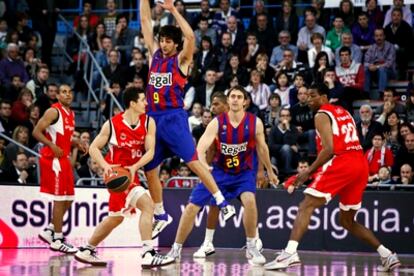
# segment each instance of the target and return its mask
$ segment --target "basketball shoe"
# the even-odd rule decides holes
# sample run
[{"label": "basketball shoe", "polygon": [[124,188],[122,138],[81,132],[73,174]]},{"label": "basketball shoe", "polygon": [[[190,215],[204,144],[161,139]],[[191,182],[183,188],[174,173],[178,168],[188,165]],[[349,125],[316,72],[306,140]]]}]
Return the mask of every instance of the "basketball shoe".
[{"label": "basketball shoe", "polygon": [[156,267],[163,266],[173,263],[175,259],[167,255],[162,255],[153,249],[145,252],[142,256],[142,262],[141,264],[144,269]]},{"label": "basketball shoe", "polygon": [[50,249],[54,251],[57,251],[68,254],[73,254],[77,252],[79,250],[73,246],[66,242],[64,238],[56,238],[58,239],[53,239],[52,243],[50,245]]},{"label": "basketball shoe", "polygon": [[227,204],[229,203],[225,200],[220,204],[218,206],[220,209],[220,211],[223,215],[224,220],[226,221],[233,217],[236,214],[234,206]]},{"label": "basketball shoe", "polygon": [[152,239],[153,239],[157,238],[160,233],[173,221],[173,219],[169,214],[165,213],[161,215],[154,215],[154,220],[152,230]]},{"label": "basketball shoe", "polygon": [[196,258],[206,258],[206,257],[215,253],[215,249],[213,243],[209,241],[205,241],[201,246],[195,253],[194,251],[193,257]]},{"label": "basketball shoe", "polygon": [[41,240],[50,245],[53,242],[54,232],[53,230],[47,227],[43,229],[42,232],[40,232],[38,236]]},{"label": "basketball shoe", "polygon": [[265,257],[262,255],[255,244],[255,245],[251,247],[247,246],[246,251],[246,257],[251,265],[263,265],[266,261]]},{"label": "basketball shoe", "polygon": [[80,262],[88,264],[95,266],[106,266],[107,264],[107,262],[102,260],[98,257],[95,249],[93,249],[86,247],[80,247],[78,251],[77,251],[75,255],[75,259]]},{"label": "basketball shoe", "polygon": [[378,266],[377,269],[378,271],[383,272],[387,272],[391,271],[396,268],[400,266],[401,264],[396,253],[392,253],[394,254],[390,254],[387,258],[381,258],[382,265]]},{"label": "basketball shoe", "polygon": [[298,265],[301,263],[298,255],[297,252],[290,254],[283,250],[282,251],[273,261],[272,261],[264,265],[264,268],[267,270],[282,269]]},{"label": "basketball shoe", "polygon": [[182,247],[176,247],[174,244],[171,249],[167,254],[167,256],[168,256],[174,259],[174,260],[178,260],[182,257],[181,256]]}]

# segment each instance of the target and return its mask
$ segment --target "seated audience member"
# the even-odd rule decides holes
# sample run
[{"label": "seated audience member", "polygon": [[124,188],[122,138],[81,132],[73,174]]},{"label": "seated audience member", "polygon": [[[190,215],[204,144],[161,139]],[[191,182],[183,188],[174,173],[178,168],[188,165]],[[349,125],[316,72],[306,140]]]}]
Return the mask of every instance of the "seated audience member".
[{"label": "seated audience member", "polygon": [[[289,178],[282,184],[287,191],[289,193],[293,193],[294,189],[295,191],[295,187],[293,184],[297,177],[297,173],[296,175],[294,175]],[[309,169],[309,161],[305,159],[301,159],[298,161],[297,172],[299,174],[303,172],[304,172]],[[314,180],[313,176],[310,176],[308,180],[304,182],[304,183],[300,186],[305,187],[310,184]]]},{"label": "seated audience member", "polygon": [[231,44],[231,34],[227,32],[224,32],[221,36],[221,43],[217,44],[215,48],[216,58],[218,67],[217,78],[223,81],[224,80],[226,76],[224,75],[226,68],[232,55],[233,50],[234,50]]},{"label": "seated audience member", "polygon": [[311,39],[312,47],[307,51],[308,57],[308,63],[310,68],[313,68],[315,64],[315,60],[318,53],[322,52],[326,52],[328,56],[329,65],[333,65],[334,55],[331,49],[323,44],[324,42],[324,38],[322,34],[318,33],[315,33],[311,35]]},{"label": "seated audience member", "polygon": [[26,83],[30,80],[23,62],[19,57],[19,47],[14,43],[9,43],[7,46],[7,54],[0,62],[0,83],[4,86],[10,85],[13,76],[20,76],[21,80]]},{"label": "seated audience member", "polygon": [[202,123],[194,128],[192,131],[192,134],[196,141],[197,144],[199,140],[205,131],[207,126],[211,121],[213,118],[213,114],[207,109],[203,111],[201,121],[202,119]]},{"label": "seated audience member", "polygon": [[371,179],[370,184],[371,184],[370,187],[372,189],[386,189],[388,188],[382,187],[376,187],[379,185],[386,185],[384,184],[390,185],[389,188],[387,189],[393,189],[393,185],[392,187],[391,185],[395,184],[391,176],[391,172],[389,168],[386,166],[381,166],[379,170],[377,175]]},{"label": "seated audience member", "polygon": [[230,16],[227,21],[226,26],[227,24],[227,28],[226,32],[230,33],[231,37],[231,45],[235,52],[236,50],[238,54],[240,51],[245,45],[246,43],[246,37],[242,29],[238,27],[237,18],[234,16]]},{"label": "seated audience member", "polygon": [[388,11],[387,11],[385,15],[383,27],[385,28],[388,24],[392,22],[392,14],[395,9],[398,9],[402,11],[402,18],[405,22],[409,24],[410,28],[412,25],[412,13],[410,7],[406,5],[404,5],[404,0],[393,0],[393,7],[392,5]]},{"label": "seated audience member", "polygon": [[312,74],[313,82],[318,83],[323,83],[324,81],[324,75],[326,71],[330,66],[329,65],[329,58],[326,52],[322,51],[317,54],[315,60],[315,64],[311,70]]},{"label": "seated audience member", "polygon": [[395,160],[394,165],[392,169],[392,175],[394,176],[398,176],[400,171],[401,166],[404,164],[409,164],[413,169],[414,165],[414,134],[407,134],[405,138],[404,144],[405,146],[400,148],[395,156]]},{"label": "seated audience member", "polygon": [[365,80],[364,91],[370,91],[370,98],[375,100],[379,98],[379,94],[372,90],[371,89],[371,79],[375,76],[378,80],[378,91],[384,91],[388,84],[388,80],[395,75],[396,55],[394,45],[385,40],[385,34],[383,29],[376,29],[374,35],[375,40],[375,44],[371,45],[367,51],[365,55],[364,65],[365,69]]},{"label": "seated audience member", "polygon": [[275,76],[275,81],[276,87],[274,91],[272,92],[279,95],[281,99],[281,107],[285,106],[289,107],[293,104],[289,100],[293,97],[290,95],[291,89],[289,88],[291,88],[287,74],[283,72],[282,72]]},{"label": "seated audience member", "polygon": [[40,95],[36,101],[36,105],[39,106],[40,116],[41,118],[47,109],[51,107],[51,105],[57,102],[58,101],[57,99],[58,87],[56,84],[52,83],[47,86],[47,89],[46,94]]},{"label": "seated audience member", "polygon": [[29,89],[32,93],[34,101],[36,101],[41,95],[46,94],[47,90],[47,81],[49,78],[49,69],[47,65],[41,65],[36,68],[36,77],[31,80],[26,84],[26,88]]},{"label": "seated audience member", "polygon": [[13,102],[17,100],[19,93],[20,95],[21,90],[24,86],[24,84],[21,80],[20,76],[17,75],[12,77],[12,80],[9,86],[3,87],[5,88],[3,93],[0,95],[1,99],[6,100]]},{"label": "seated audience member", "polygon": [[11,118],[17,123],[20,124],[25,124],[28,122],[30,115],[30,107],[33,103],[33,96],[31,92],[31,91],[26,88],[23,88],[20,93],[17,100],[13,103],[12,108]]},{"label": "seated audience member", "polygon": [[162,187],[166,187],[166,183],[167,185],[169,178],[170,180],[170,172],[167,166],[161,166],[159,176]]},{"label": "seated audience member", "polygon": [[260,110],[260,111],[264,111],[267,108],[268,104],[268,100],[271,93],[271,92],[268,86],[264,83],[263,82],[263,76],[255,69],[250,72],[250,84],[246,87],[246,91],[251,95],[252,101]]},{"label": "seated audience member", "polygon": [[210,5],[208,0],[201,0],[200,3],[200,11],[194,13],[192,23],[192,28],[195,29],[196,29],[201,19],[202,18],[206,18],[208,23],[208,26],[211,27],[213,23],[214,13],[214,12],[211,8],[210,10]]},{"label": "seated audience member", "polygon": [[199,103],[194,103],[191,111],[192,115],[188,118],[190,130],[191,131],[197,126],[201,124],[202,122],[202,118],[203,108],[201,104]]},{"label": "seated audience member", "polygon": [[374,22],[369,21],[369,18],[367,13],[363,12],[358,15],[358,17],[357,21],[352,28],[352,32],[353,40],[357,46],[359,46],[360,50],[365,53],[366,51],[370,46],[371,45],[375,43],[374,36],[374,32],[376,27]]},{"label": "seated audience member", "polygon": [[394,163],[394,158],[392,152],[389,148],[385,146],[384,142],[384,137],[382,133],[378,133],[373,135],[372,141],[373,147],[366,151],[365,156],[368,162],[369,168],[369,177],[367,181],[372,182],[373,179],[378,177],[378,172],[381,167],[385,166],[389,169],[391,169]]},{"label": "seated audience member", "polygon": [[298,16],[297,16],[293,6],[292,0],[283,0],[282,3],[282,8],[279,13],[276,17],[276,33],[280,33],[284,31],[286,31],[290,33],[292,37],[292,43],[296,44],[298,32],[299,30],[299,21]]},{"label": "seated audience member", "polygon": [[271,128],[275,126],[279,123],[279,114],[281,107],[281,99],[279,95],[277,94],[271,94],[269,97],[268,106],[265,112],[264,113],[264,121],[263,121],[266,131],[266,135],[269,135],[270,133]]},{"label": "seated audience member", "polygon": [[283,53],[283,60],[275,67],[276,75],[281,73],[282,72],[286,73],[289,79],[289,82],[293,82],[295,75],[299,73],[306,73],[306,68],[303,63],[295,61],[295,56],[293,51],[289,49],[285,49]]},{"label": "seated audience member", "polygon": [[346,104],[343,102],[345,101],[344,94],[344,88],[342,84],[338,81],[336,77],[335,68],[330,67],[332,68],[327,68],[324,73],[324,84],[328,87],[329,91],[329,95],[328,96],[330,104],[339,105],[345,108],[346,108]]},{"label": "seated audience member", "polygon": [[210,68],[216,67],[217,65],[217,58],[214,50],[214,46],[210,38],[206,36],[201,37],[201,41],[200,45],[196,45],[198,46],[200,50],[195,54],[194,61],[196,66],[201,74],[203,74]]},{"label": "seated audience member", "polygon": [[195,88],[194,99],[192,102],[197,102],[208,109],[210,108],[211,104],[211,98],[212,94],[216,91],[222,91],[224,90],[222,86],[217,82],[216,73],[216,69],[214,68],[208,68],[205,72],[204,76],[204,80],[205,82],[201,85]]},{"label": "seated audience member", "polygon": [[384,14],[378,2],[378,0],[366,0],[367,13],[368,19],[369,17],[369,22],[372,22],[376,28],[383,27],[384,19]]},{"label": "seated audience member", "polygon": [[247,93],[247,97],[245,107],[244,105],[244,110],[253,114],[262,119],[262,113],[257,105],[256,106],[252,100],[252,96],[251,93]]},{"label": "seated audience member", "polygon": [[316,18],[314,14],[311,13],[305,16],[305,26],[302,27],[299,31],[298,35],[297,46],[299,49],[299,58],[301,54],[300,52],[305,53],[310,49],[313,47],[311,40],[311,38],[314,33],[318,33],[322,35],[322,37],[325,37],[325,29],[317,24],[316,23]]},{"label": "seated audience member", "polygon": [[410,164],[405,164],[401,166],[400,173],[400,177],[396,182],[399,184],[414,184],[413,178],[414,172],[413,174],[413,169]]},{"label": "seated audience member", "polygon": [[197,28],[194,32],[196,39],[196,47],[200,47],[198,46],[201,45],[202,37],[206,36],[210,38],[212,43],[214,46],[217,45],[217,40],[216,33],[215,29],[211,28],[209,28],[208,18],[202,17],[199,19],[198,26],[198,30]]},{"label": "seated audience member", "polygon": [[258,43],[257,37],[255,33],[249,33],[247,34],[246,43],[247,45],[243,48],[242,49],[240,53],[240,57],[241,65],[245,66],[248,70],[252,70],[256,65],[256,60],[257,56],[261,53],[266,55],[266,50],[263,46]]},{"label": "seated audience member", "polygon": [[[89,157],[87,160],[87,164],[81,166],[77,171],[79,178],[100,178],[99,175],[99,166],[97,162],[93,160]],[[99,186],[103,185],[103,184],[102,180],[86,180],[81,182],[82,185],[87,186]]]},{"label": "seated audience member", "polygon": [[383,100],[384,104],[383,104],[376,109],[376,114],[379,115],[377,121],[383,124],[385,124],[385,120],[388,115],[392,112],[396,112],[404,121],[405,118],[406,110],[405,106],[397,101],[396,92],[394,88],[386,88],[383,92]]},{"label": "seated audience member", "polygon": [[275,31],[273,27],[273,24],[268,24],[269,22],[269,18],[267,14],[265,13],[261,13],[256,15],[256,20],[257,25],[249,30],[250,32],[254,32],[256,35],[258,42],[258,44],[265,48],[267,56],[268,55],[270,55],[273,48],[276,44],[276,38]]},{"label": "seated audience member", "polygon": [[281,31],[278,36],[279,43],[280,45],[273,48],[272,53],[270,59],[270,65],[274,68],[281,62],[283,58],[283,54],[284,50],[289,49],[293,52],[295,57],[299,56],[298,55],[298,49],[295,45],[291,44],[290,45],[291,38],[291,34],[287,31]]},{"label": "seated audience member", "polygon": [[[305,76],[301,73],[296,74],[293,81],[293,85],[290,86],[289,93],[289,102],[292,106],[296,104],[298,101],[297,94],[298,96],[298,91],[300,88],[305,86]],[[271,90],[272,92],[272,87]]]},{"label": "seated audience member", "polygon": [[0,123],[4,130],[3,133],[12,138],[12,134],[14,130],[17,125],[15,121],[11,118],[12,110],[12,104],[10,101],[2,99],[1,101],[0,99]]},{"label": "seated audience member", "polygon": [[406,101],[406,121],[410,122],[410,123],[414,124],[414,89],[410,89],[408,93],[408,95]]},{"label": "seated audience member", "polygon": [[245,86],[247,86],[249,82],[249,73],[240,63],[240,59],[238,55],[234,53],[230,55],[228,65],[225,70],[223,77],[224,85],[229,86],[231,80],[236,76],[238,80],[240,85]]},{"label": "seated audience member", "polygon": [[409,122],[404,122],[400,124],[399,130],[399,134],[400,144],[404,145],[404,143],[405,139],[408,134],[414,134],[414,126]]},{"label": "seated audience member", "polygon": [[228,22],[231,20],[235,20],[235,23],[237,27],[238,21],[238,13],[232,8],[230,6],[229,0],[220,0],[219,3],[219,8],[216,12],[213,19],[213,26],[217,31],[220,35],[228,26]]},{"label": "seated audience member", "polygon": [[399,136],[399,130],[401,121],[399,116],[396,112],[393,112],[389,113],[386,119],[386,123],[384,125],[384,135],[386,144],[392,151],[394,155],[395,155],[401,146]]},{"label": "seated audience member", "polygon": [[15,183],[24,184],[33,183],[37,183],[34,167],[30,167],[27,155],[23,152],[17,152],[14,160],[12,160],[12,165],[3,171],[0,175],[0,182]]},{"label": "seated audience member", "polygon": [[146,85],[149,69],[148,65],[146,64],[145,63],[145,59],[144,55],[140,52],[137,52],[133,54],[132,61],[133,65],[128,67],[127,71],[128,77],[127,81],[132,83],[135,77],[135,76],[139,76],[144,80],[144,84]]},{"label": "seated audience member", "polygon": [[352,1],[350,0],[341,0],[339,6],[339,8],[338,15],[343,19],[345,26],[350,27],[354,24],[355,17],[354,16],[354,6]]},{"label": "seated audience member", "polygon": [[372,143],[374,136],[380,134],[382,137],[383,129],[382,124],[378,122],[373,119],[373,111],[370,105],[365,104],[360,107],[359,112],[359,116],[360,120],[356,124],[359,140],[364,151],[366,151],[374,145]]},{"label": "seated audience member", "polygon": [[265,83],[267,85],[271,85],[274,77],[275,73],[274,69],[270,66],[269,65],[268,60],[268,56],[265,54],[260,53],[257,57],[256,60],[256,65],[255,69],[262,75],[263,83]]},{"label": "seated audience member", "polygon": [[347,47],[350,49],[351,53],[351,60],[357,63],[361,63],[363,55],[361,50],[359,46],[353,43],[353,38],[351,33],[349,32],[343,32],[341,36],[342,42],[340,46],[335,50],[335,60],[336,64],[340,64],[341,63],[340,58],[340,49],[343,47]]},{"label": "seated audience member", "polygon": [[193,186],[192,180],[184,179],[191,176],[191,171],[187,165],[188,164],[182,163],[180,163],[177,177],[181,178],[179,179],[170,180],[167,187],[182,188],[192,188]]},{"label": "seated audience member", "polygon": [[341,46],[342,42],[342,34],[351,31],[347,28],[349,27],[344,26],[344,22],[343,18],[339,15],[337,14],[334,18],[334,20],[332,24],[333,26],[331,30],[327,33],[325,45],[331,49],[334,52]]}]

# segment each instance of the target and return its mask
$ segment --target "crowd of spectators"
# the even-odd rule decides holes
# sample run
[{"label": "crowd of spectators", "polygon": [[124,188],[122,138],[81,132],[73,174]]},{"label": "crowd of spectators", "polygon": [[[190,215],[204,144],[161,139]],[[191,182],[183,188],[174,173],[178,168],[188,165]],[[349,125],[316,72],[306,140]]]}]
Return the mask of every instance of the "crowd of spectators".
[{"label": "crowd of spectators", "polygon": [[[214,8],[210,6],[211,1],[201,0],[197,12],[188,12],[183,0],[175,0],[174,5],[193,27],[196,39],[196,49],[184,95],[185,108],[189,114],[189,127],[196,143],[214,116],[211,111],[212,95],[219,91],[226,93],[230,87],[240,84],[250,93],[246,110],[260,117],[264,123],[272,161],[282,180],[296,173],[299,160],[307,159],[310,163],[316,156],[315,133],[312,113],[307,106],[308,86],[315,81],[328,85],[330,102],[344,107],[355,116],[358,134],[370,167],[370,182],[375,184],[400,183],[413,184],[414,152],[414,78],[407,69],[413,58],[410,49],[413,45],[412,12],[403,0],[394,0],[391,7],[379,7],[377,0],[367,0],[365,9],[355,8],[351,0],[341,0],[338,9],[325,9],[323,0],[315,0],[299,15],[291,0],[283,0],[275,18],[268,13],[263,0],[255,0],[252,14],[246,17],[227,0],[219,0]],[[56,101],[58,85],[49,81],[51,64],[49,48],[51,34],[46,34],[37,13],[17,13],[15,20],[0,19],[0,47],[4,50],[0,64],[0,122],[5,134],[36,151],[40,147],[31,136],[32,128],[48,107]],[[148,72],[147,53],[140,30],[130,27],[130,15],[118,13],[116,0],[106,0],[106,13],[99,16],[94,13],[91,3],[84,0],[83,13],[73,19],[74,28],[89,45],[110,85],[105,92],[114,94],[121,104],[124,89],[129,86],[145,89]],[[35,158],[28,152],[0,138],[1,181],[31,182],[36,180]],[[72,162],[79,177],[102,177],[102,171],[89,157],[78,154],[74,147]],[[171,176],[187,177],[192,173],[176,157],[166,161],[160,173],[164,183]],[[177,25],[172,16],[164,12],[160,4],[153,4],[152,9],[152,21],[155,35],[165,24]],[[79,49],[79,39],[76,35],[67,37],[67,51],[75,62],[86,62]],[[110,100],[108,95],[98,104],[105,118],[117,113],[119,109],[110,110]],[[79,139],[87,146],[90,142],[91,134],[86,129],[75,132],[74,139]],[[406,93],[398,93],[391,86],[391,80],[405,81],[407,85]],[[54,5],[39,11],[50,17],[48,23],[55,17],[57,9]],[[96,70],[93,74],[93,86],[100,84],[100,75]],[[176,181],[167,185],[186,187],[193,185]],[[102,185],[101,181],[94,180],[83,183],[92,186]],[[358,100],[366,100],[364,104],[358,109]],[[29,14],[33,24],[33,29],[28,26]]]}]

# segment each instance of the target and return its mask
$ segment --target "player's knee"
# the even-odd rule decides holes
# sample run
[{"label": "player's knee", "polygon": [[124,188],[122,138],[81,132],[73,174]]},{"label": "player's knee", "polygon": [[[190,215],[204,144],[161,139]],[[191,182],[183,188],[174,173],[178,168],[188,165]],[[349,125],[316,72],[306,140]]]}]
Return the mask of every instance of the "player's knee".
[{"label": "player's knee", "polygon": [[148,195],[144,194],[138,199],[137,204],[138,210],[139,208],[141,212],[144,213],[152,214],[154,211],[154,204],[150,197]]},{"label": "player's knee", "polygon": [[192,203],[188,203],[190,204],[187,204],[185,211],[188,214],[186,215],[194,216],[198,213],[201,208],[201,207]]},{"label": "player's knee", "polygon": [[249,192],[248,192],[241,194],[241,200],[245,208],[249,208],[256,207],[256,203],[254,194]]},{"label": "player's knee", "polygon": [[353,217],[342,214],[340,214],[339,219],[339,221],[341,225],[344,229],[349,230],[351,229],[353,224],[354,224],[354,219]]}]

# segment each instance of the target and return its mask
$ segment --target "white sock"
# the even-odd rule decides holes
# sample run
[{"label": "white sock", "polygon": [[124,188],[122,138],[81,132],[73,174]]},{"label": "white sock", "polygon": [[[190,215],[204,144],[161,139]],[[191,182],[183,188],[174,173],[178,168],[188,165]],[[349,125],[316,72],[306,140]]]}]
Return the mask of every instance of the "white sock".
[{"label": "white sock", "polygon": [[143,251],[141,252],[145,253],[153,249],[153,241],[151,240],[144,240],[142,241]]},{"label": "white sock", "polygon": [[246,240],[246,246],[249,248],[255,247],[256,238],[251,238],[247,237]]},{"label": "white sock", "polygon": [[256,239],[260,239],[259,230],[258,226],[257,228],[256,226]]},{"label": "white sock", "polygon": [[217,191],[217,192],[213,194],[213,196],[217,204],[218,205],[222,203],[225,199],[221,192],[222,191]]},{"label": "white sock", "polygon": [[204,241],[205,243],[210,242],[212,243],[213,241],[215,230],[216,229],[212,229],[206,228],[205,239]]},{"label": "white sock", "polygon": [[386,258],[393,253],[387,248],[381,244],[377,249],[377,251],[382,258]]},{"label": "white sock", "polygon": [[63,237],[63,233],[61,232],[59,233],[55,232],[54,235],[54,239],[62,239]]},{"label": "white sock", "polygon": [[174,249],[181,249],[182,248],[182,244],[174,242],[174,243],[172,247]]},{"label": "white sock", "polygon": [[289,253],[290,254],[296,253],[298,245],[298,242],[293,240],[289,240],[286,249],[285,247],[285,252]]},{"label": "white sock", "polygon": [[54,232],[54,227],[53,223],[48,223],[50,224],[46,227],[49,229],[53,230]]},{"label": "white sock", "polygon": [[155,207],[154,210],[154,214],[156,215],[160,215],[165,214],[165,210],[162,202],[160,203],[155,203],[154,206]]},{"label": "white sock", "polygon": [[89,243],[87,243],[85,247],[86,248],[93,250],[97,249],[96,248],[96,246],[92,245]]}]

